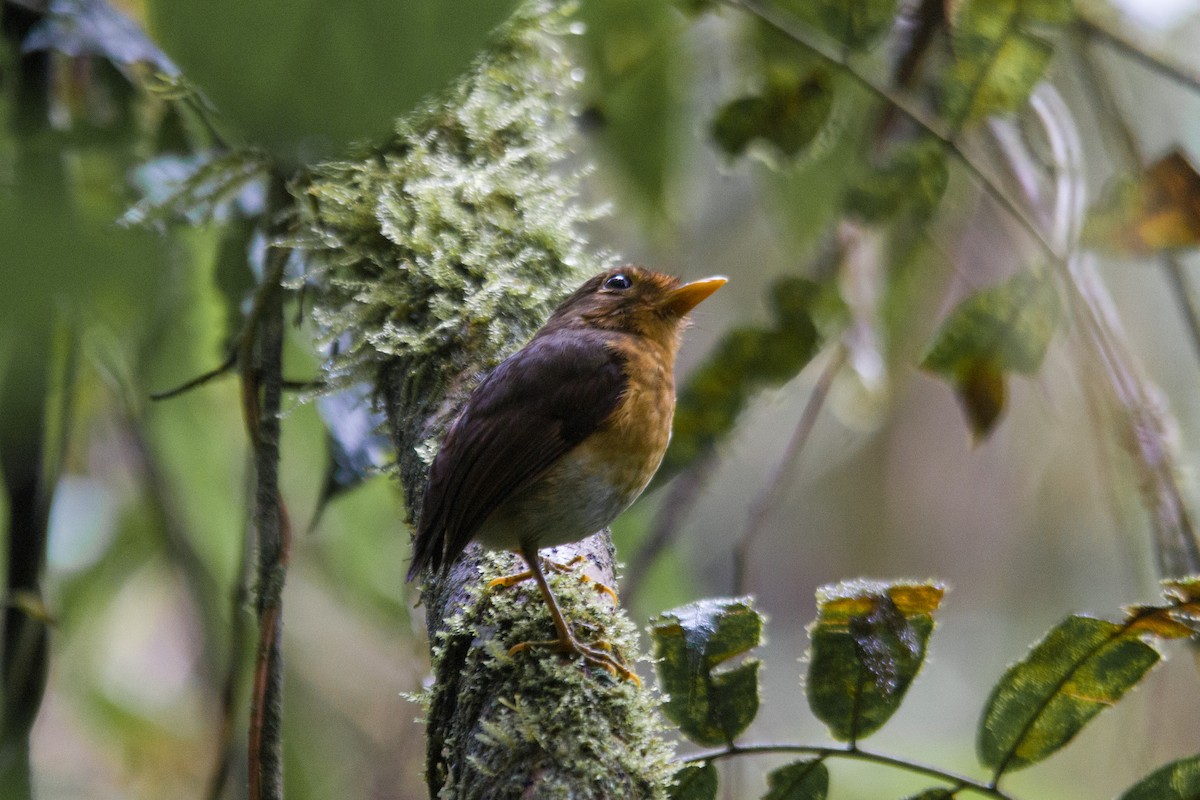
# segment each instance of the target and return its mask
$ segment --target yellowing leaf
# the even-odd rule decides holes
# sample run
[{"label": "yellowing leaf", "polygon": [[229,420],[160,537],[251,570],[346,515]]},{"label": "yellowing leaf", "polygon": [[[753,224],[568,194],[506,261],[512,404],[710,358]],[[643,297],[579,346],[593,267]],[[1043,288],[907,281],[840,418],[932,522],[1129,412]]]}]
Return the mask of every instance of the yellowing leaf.
[{"label": "yellowing leaf", "polygon": [[982,438],[991,432],[1005,406],[1006,392],[1004,380],[1007,372],[1032,374],[1040,367],[1060,314],[1060,300],[1050,280],[1028,273],[1022,273],[1005,282],[970,295],[957,306],[938,330],[922,362],[923,368],[943,376],[954,388],[969,419],[976,438]]},{"label": "yellowing leaf", "polygon": [[1157,161],[1135,178],[1126,177],[1113,180],[1091,213],[1083,236],[1088,244],[1120,253],[1135,255],[1147,255],[1157,251],[1193,247],[1200,243],[1200,174],[1184,154],[1177,149]]},{"label": "yellowing leaf", "polygon": [[932,583],[885,583],[874,581],[848,581],[818,590],[819,617],[810,632],[812,643],[806,689],[809,704],[817,717],[827,724],[833,737],[853,742],[879,729],[897,709],[924,659],[927,641],[933,627],[932,613],[939,604],[945,587]]},{"label": "yellowing leaf", "polygon": [[952,65],[943,83],[943,111],[953,130],[991,115],[1015,111],[1026,102],[1033,88],[1042,78],[1053,54],[1053,46],[1048,35],[1071,20],[1073,14],[1071,0],[962,0],[953,6],[951,22]]},{"label": "yellowing leaf", "polygon": [[996,775],[1041,761],[1061,748],[1101,711],[1115,703],[1161,659],[1158,651],[1140,638],[1130,626],[1082,616],[1071,616],[1050,631],[1023,660],[1011,667],[993,689],[981,719],[977,744],[978,757],[983,765],[994,770]]}]

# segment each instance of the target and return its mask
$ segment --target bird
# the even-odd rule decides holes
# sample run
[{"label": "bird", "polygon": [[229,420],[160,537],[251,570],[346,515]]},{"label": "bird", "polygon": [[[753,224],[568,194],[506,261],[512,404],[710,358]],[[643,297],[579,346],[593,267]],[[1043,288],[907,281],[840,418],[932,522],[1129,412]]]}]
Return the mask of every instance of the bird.
[{"label": "bird", "polygon": [[[637,677],[602,645],[588,646],[575,637],[546,579],[539,550],[584,539],[608,525],[641,494],[657,470],[669,442],[675,403],[674,364],[689,313],[728,281],[720,275],[685,283],[676,277],[635,265],[624,265],[593,275],[557,306],[543,326],[522,347],[487,374],[471,392],[432,461],[415,532],[408,582],[427,571],[444,574],[473,540],[488,549],[516,551],[530,568],[515,578],[533,577],[549,609],[558,638],[547,642],[522,642],[511,653],[542,643],[637,682]],[[516,582],[500,578],[492,584]]]}]

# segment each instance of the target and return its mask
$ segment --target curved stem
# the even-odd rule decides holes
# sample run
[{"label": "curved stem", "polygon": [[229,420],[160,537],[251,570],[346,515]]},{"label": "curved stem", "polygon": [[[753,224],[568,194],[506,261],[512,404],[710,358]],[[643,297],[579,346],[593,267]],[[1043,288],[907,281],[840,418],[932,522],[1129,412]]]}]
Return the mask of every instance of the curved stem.
[{"label": "curved stem", "polygon": [[932,766],[881,753],[861,749],[855,746],[837,747],[779,743],[775,744],[731,745],[718,751],[697,754],[683,759],[683,763],[708,763],[738,756],[781,754],[796,754],[813,755],[822,758],[846,758],[899,769],[933,778],[953,786],[953,791],[967,790],[1000,800],[1016,800],[1012,796],[1000,790],[994,783],[990,784]]},{"label": "curved stem", "polygon": [[734,576],[733,581],[733,594],[737,596],[746,593],[747,567],[750,551],[772,509],[779,505],[795,463],[799,458],[815,425],[836,376],[846,362],[848,354],[846,344],[839,343],[816,383],[791,438],[764,489],[754,501],[748,512],[747,527],[733,549]]},{"label": "curved stem", "polygon": [[1194,92],[1200,93],[1200,74],[1188,71],[1182,66],[1168,62],[1148,52],[1130,40],[1125,33],[1098,20],[1081,16],[1078,23],[1081,31],[1090,38],[1106,43],[1119,52],[1136,61],[1152,71],[1173,81]]},{"label": "curved stem", "polygon": [[787,13],[753,0],[722,0],[727,5],[747,12],[828,63],[832,67],[850,76],[872,95],[895,109],[933,138],[955,157],[988,196],[1021,225],[1045,255],[1060,264],[1066,264],[1066,256],[1057,250],[1029,214],[1011,197],[959,146],[956,132],[929,118],[892,92],[876,83],[846,60],[835,48],[807,29]]}]

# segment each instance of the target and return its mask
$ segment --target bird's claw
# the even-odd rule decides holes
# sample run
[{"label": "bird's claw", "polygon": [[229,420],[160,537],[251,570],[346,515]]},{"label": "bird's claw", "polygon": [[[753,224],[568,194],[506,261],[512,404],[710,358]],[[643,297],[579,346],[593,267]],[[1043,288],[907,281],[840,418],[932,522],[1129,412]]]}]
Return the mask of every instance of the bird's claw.
[{"label": "bird's claw", "polygon": [[[488,582],[487,589],[500,588],[509,588],[532,578],[533,574],[531,570],[526,570],[521,572],[495,578]],[[581,554],[575,556],[565,564],[543,558],[542,563],[549,569],[564,574],[573,572],[575,567],[586,561],[586,557]],[[615,604],[619,604],[619,596],[613,588],[584,574],[580,573],[578,577],[583,583],[592,584],[596,590],[609,596]]]},{"label": "bird's claw", "polygon": [[641,683],[639,677],[613,654],[613,649],[610,643],[602,641],[593,646],[587,646],[573,639],[566,641],[559,639],[521,642],[511,648],[508,653],[510,657],[522,652],[538,647],[550,648],[565,654],[582,657],[584,661],[604,669],[615,677],[622,677],[640,687]]}]

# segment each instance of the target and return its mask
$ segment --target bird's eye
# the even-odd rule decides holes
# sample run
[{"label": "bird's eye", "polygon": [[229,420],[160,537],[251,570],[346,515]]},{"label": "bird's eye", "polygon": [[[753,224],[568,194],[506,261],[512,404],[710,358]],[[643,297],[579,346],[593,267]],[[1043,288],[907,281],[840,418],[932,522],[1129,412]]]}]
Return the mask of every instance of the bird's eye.
[{"label": "bird's eye", "polygon": [[624,274],[616,274],[605,280],[603,287],[607,289],[620,290],[629,289],[632,285],[632,280]]}]

